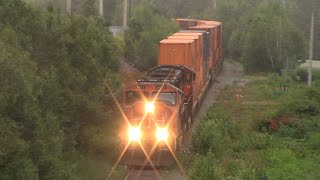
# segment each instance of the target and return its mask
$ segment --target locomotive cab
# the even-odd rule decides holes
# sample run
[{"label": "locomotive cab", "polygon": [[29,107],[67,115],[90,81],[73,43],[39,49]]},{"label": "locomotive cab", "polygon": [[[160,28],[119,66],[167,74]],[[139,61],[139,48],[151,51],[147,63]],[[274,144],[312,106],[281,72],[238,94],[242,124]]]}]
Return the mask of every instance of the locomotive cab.
[{"label": "locomotive cab", "polygon": [[[149,72],[148,76],[142,79],[138,80],[136,84],[127,87],[124,92],[124,98],[123,107],[127,120],[127,125],[123,127],[121,135],[121,143],[125,153],[122,162],[126,165],[131,165],[140,166],[151,165],[150,161],[156,166],[167,166],[173,163],[172,153],[177,151],[182,140],[179,139],[184,131],[187,121],[184,117],[187,117],[188,104],[186,100],[193,95],[186,94],[181,90],[186,86],[185,75],[183,68],[176,66],[163,66],[154,68]],[[192,88],[192,82],[189,82],[189,88]],[[152,160],[147,160],[148,156]],[[193,76],[192,73],[187,76]]]}]

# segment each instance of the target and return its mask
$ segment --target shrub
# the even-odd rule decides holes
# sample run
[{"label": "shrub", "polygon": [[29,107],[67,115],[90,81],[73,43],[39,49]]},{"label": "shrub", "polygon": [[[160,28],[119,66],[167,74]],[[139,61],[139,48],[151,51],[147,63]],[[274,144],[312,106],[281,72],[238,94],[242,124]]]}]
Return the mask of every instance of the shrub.
[{"label": "shrub", "polygon": [[320,152],[320,134],[319,132],[317,133],[312,133],[309,137],[308,136],[307,143],[310,148],[311,149],[315,151]]},{"label": "shrub", "polygon": [[189,178],[193,180],[210,180],[215,179],[220,180],[218,179],[223,179],[222,172],[218,163],[215,159],[215,155],[211,152],[208,152],[207,155],[202,155],[196,156],[195,160],[193,162],[192,167],[189,172]]},{"label": "shrub", "polygon": [[[320,168],[320,164],[319,161],[312,160],[312,158],[310,155],[306,157],[301,158],[297,157],[296,153],[289,149],[274,149],[270,151],[266,157],[268,167],[266,170],[267,177],[272,180],[275,179],[316,179],[320,177],[320,174],[318,170]],[[316,158],[319,159],[319,157]]]},{"label": "shrub", "polygon": [[313,87],[311,89],[302,87],[298,87],[295,89],[290,90],[287,96],[280,100],[281,105],[278,110],[276,114],[289,115],[296,115],[300,117],[305,116],[315,116],[319,114],[320,112],[320,93],[319,88]]},{"label": "shrub", "polygon": [[[115,122],[111,116],[116,115],[111,111],[107,111],[108,107],[112,110],[112,99],[103,82],[107,79],[111,89],[115,90],[119,88],[118,71],[119,65],[118,60],[119,54],[112,36],[103,20],[92,17],[88,18],[81,16],[65,17],[50,7],[47,11],[36,9],[20,0],[0,0],[0,123],[1,129],[7,129],[8,132],[1,133],[0,159],[0,178],[8,176],[9,179],[76,179],[79,154],[86,156],[89,154],[94,156],[102,154],[106,156],[114,149],[112,142]],[[9,158],[3,162],[2,157]],[[104,139],[112,139],[108,141]]]},{"label": "shrub", "polygon": [[222,107],[215,107],[214,109],[215,113],[209,115],[204,119],[202,121],[198,126],[195,132],[192,137],[192,151],[201,154],[206,154],[209,150],[218,157],[219,157],[227,151],[227,147],[226,146],[230,140],[239,138],[242,132],[238,125],[226,114]]}]

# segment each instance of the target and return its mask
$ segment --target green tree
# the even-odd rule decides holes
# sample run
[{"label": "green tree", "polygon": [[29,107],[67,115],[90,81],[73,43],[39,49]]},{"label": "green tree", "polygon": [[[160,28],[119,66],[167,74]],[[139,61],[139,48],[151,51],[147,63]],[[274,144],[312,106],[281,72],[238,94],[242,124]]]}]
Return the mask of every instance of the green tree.
[{"label": "green tree", "polygon": [[81,11],[83,15],[88,16],[97,16],[98,14],[97,1],[95,0],[85,0],[83,1],[82,2]]},{"label": "green tree", "polygon": [[143,1],[133,10],[133,14],[129,21],[129,28],[125,34],[125,45],[126,43],[125,52],[126,58],[131,61],[140,68],[145,69],[151,68],[157,64],[157,58],[158,42],[173,32],[177,31],[177,26],[168,18],[161,15],[156,12],[148,2]]},{"label": "green tree", "polygon": [[[118,64],[119,51],[110,32],[106,31],[107,23],[99,18],[79,16],[67,17],[61,14],[53,8],[48,8],[48,11],[38,9],[20,0],[1,0],[0,5],[0,101],[0,127],[2,128],[0,142],[0,179],[80,179],[80,157],[88,158],[93,156],[106,157],[114,155],[115,137],[115,110],[112,99],[103,82],[107,81],[113,90],[119,89]],[[121,94],[117,90],[116,95]]]},{"label": "green tree", "polygon": [[252,15],[247,17],[242,24],[247,24],[245,28],[239,28],[241,32],[237,32],[231,37],[233,48],[240,48],[241,52],[234,50],[235,55],[241,55],[241,59],[245,67],[248,72],[275,71],[284,68],[284,63],[288,61],[294,64],[297,59],[301,59],[305,54],[305,46],[302,32],[289,20],[284,9],[281,7],[279,3],[262,3]]}]

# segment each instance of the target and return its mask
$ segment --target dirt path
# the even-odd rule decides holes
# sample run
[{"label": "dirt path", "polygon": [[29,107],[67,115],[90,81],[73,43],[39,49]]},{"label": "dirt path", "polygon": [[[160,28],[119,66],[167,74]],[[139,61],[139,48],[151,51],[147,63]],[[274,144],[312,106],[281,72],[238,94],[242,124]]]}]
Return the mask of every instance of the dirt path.
[{"label": "dirt path", "polygon": [[[214,83],[208,91],[205,99],[198,113],[190,130],[187,132],[185,140],[183,145],[182,150],[188,153],[191,141],[192,135],[200,121],[204,117],[205,117],[207,112],[222,91],[227,85],[231,85],[235,83],[239,85],[246,84],[247,80],[241,78],[243,73],[243,68],[239,63],[235,62],[225,61],[223,67],[222,71],[216,79]],[[182,172],[178,167],[174,167],[174,168],[167,171],[160,169],[158,171],[160,178],[158,178],[157,174],[152,170],[148,169],[148,170],[128,169],[125,179],[130,180],[155,180],[159,179],[168,180],[182,180],[186,179]]]}]

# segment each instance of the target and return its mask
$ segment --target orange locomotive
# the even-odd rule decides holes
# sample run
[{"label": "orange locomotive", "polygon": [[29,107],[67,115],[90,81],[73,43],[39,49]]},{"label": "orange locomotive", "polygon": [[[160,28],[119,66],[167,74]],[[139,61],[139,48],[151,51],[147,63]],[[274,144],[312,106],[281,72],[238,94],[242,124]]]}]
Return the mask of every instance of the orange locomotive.
[{"label": "orange locomotive", "polygon": [[158,66],[151,69],[146,77],[140,79],[134,84],[125,88],[124,93],[123,109],[127,119],[127,123],[121,133],[121,142],[124,154],[123,153],[122,163],[129,166],[170,166],[174,161],[174,156],[181,146],[185,135],[205,96],[208,89],[219,72],[223,64],[222,43],[222,23],[214,21],[204,21],[188,19],[176,19],[182,30],[159,42],[158,57]]}]

